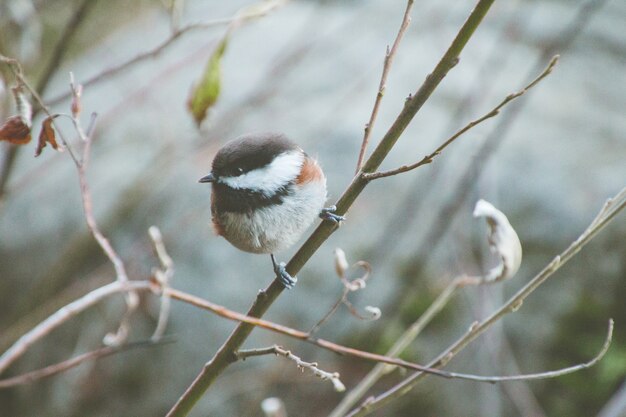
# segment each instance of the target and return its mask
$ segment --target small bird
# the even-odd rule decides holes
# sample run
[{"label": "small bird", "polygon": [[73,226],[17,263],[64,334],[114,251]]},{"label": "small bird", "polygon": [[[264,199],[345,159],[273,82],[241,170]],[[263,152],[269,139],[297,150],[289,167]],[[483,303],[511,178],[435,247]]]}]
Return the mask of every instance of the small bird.
[{"label": "small bird", "polygon": [[337,224],[345,218],[334,213],[335,207],[324,208],[327,195],[325,175],[316,160],[307,155],[301,148],[283,134],[277,133],[253,133],[244,135],[225,144],[217,153],[213,160],[211,172],[200,179],[199,183],[212,183],[211,210],[214,230],[237,248],[247,252],[270,255],[275,273],[286,288],[292,289],[298,279],[288,273],[283,262],[277,263],[273,253],[286,249],[296,242],[317,217]]}]

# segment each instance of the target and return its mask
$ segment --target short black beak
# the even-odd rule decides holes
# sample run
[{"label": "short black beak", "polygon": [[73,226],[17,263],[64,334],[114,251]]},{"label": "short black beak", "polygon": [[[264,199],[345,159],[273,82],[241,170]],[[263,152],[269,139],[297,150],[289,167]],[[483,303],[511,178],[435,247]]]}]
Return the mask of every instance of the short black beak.
[{"label": "short black beak", "polygon": [[199,183],[210,183],[215,182],[216,178],[215,177],[212,173],[209,173],[209,174],[199,179]]}]

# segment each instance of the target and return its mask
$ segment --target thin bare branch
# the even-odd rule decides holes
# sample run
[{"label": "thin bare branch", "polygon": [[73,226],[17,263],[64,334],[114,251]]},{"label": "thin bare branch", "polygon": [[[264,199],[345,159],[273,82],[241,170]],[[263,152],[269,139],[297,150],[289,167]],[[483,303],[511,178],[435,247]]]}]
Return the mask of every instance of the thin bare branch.
[{"label": "thin bare branch", "polygon": [[[351,348],[323,339],[310,337],[308,333],[262,319],[249,316],[233,311],[204,299],[171,288],[167,290],[172,298],[209,311],[228,319],[248,323],[255,326],[310,343],[336,353],[356,357],[362,359],[415,370],[449,379],[459,379],[480,382],[493,383],[511,380],[522,380],[527,376],[532,379],[550,378],[577,371],[591,366],[601,359],[612,339],[613,324],[611,320],[607,337],[602,349],[591,361],[559,370],[535,374],[508,376],[482,376],[471,374],[441,371],[404,360]],[[243,355],[251,356],[265,354],[270,347],[259,350],[247,351]],[[238,357],[241,351],[237,351],[233,356]],[[478,326],[472,326],[473,329]]]},{"label": "thin bare branch", "polygon": [[[129,281],[125,266],[122,260],[109,241],[101,231],[95,219],[93,212],[93,206],[91,192],[87,182],[86,173],[90,158],[92,140],[96,117],[94,112],[88,131],[88,136],[82,128],[79,118],[71,116],[79,136],[84,145],[82,156],[80,161],[75,163],[78,173],[81,195],[82,204],[86,222],[89,230],[98,244],[114,266],[117,281],[121,283],[126,283]],[[125,296],[127,308],[121,320],[118,329],[115,333],[110,333],[105,336],[104,343],[110,345],[118,345],[123,343],[128,335],[129,327],[130,317],[137,307],[139,302],[138,295],[134,292],[127,292]]]},{"label": "thin bare branch", "polygon": [[344,302],[347,298],[349,291],[345,286],[342,291],[342,294],[323,317],[309,330],[309,334],[313,335],[333,316],[338,309]]},{"label": "thin bare branch", "polygon": [[[607,334],[604,342],[601,348],[593,358],[586,362],[552,371],[547,371],[538,373],[507,376],[489,376],[483,377],[477,376],[472,380],[492,383],[510,381],[523,381],[555,378],[592,367],[602,359],[608,350],[612,341],[614,326],[614,320],[609,318]],[[450,374],[455,375],[455,373]]]},{"label": "thin bare branch", "polygon": [[[172,298],[186,303],[212,312],[220,316],[228,319],[245,323],[293,338],[307,342],[339,354],[352,356],[371,361],[386,363],[414,370],[418,369],[427,372],[433,371],[425,368],[418,364],[402,360],[355,349],[340,345],[330,341],[318,338],[311,337],[309,333],[298,330],[262,319],[240,313],[196,296],[171,288],[165,290]],[[449,378],[450,373],[438,370],[434,370],[434,373],[443,377]],[[465,379],[465,375],[459,374],[459,378]]]},{"label": "thin bare branch", "polygon": [[555,378],[589,368],[595,365],[602,359],[608,350],[612,341],[614,326],[614,320],[609,318],[607,334],[604,342],[598,353],[590,360],[586,362],[572,366],[552,371],[541,372],[539,373],[497,377],[485,377],[490,382],[519,381],[525,381],[543,379]]},{"label": "thin bare branch", "polygon": [[[169,289],[169,284],[174,272],[174,265],[173,261],[166,250],[160,230],[155,226],[149,227],[149,233],[153,243],[156,254],[159,259],[161,264],[161,268],[155,268],[153,272],[154,277],[159,284],[161,288]],[[161,298],[161,303],[157,325],[153,334],[151,340],[156,341],[161,339],[166,329],[170,311],[171,298],[166,291],[162,291]]]},{"label": "thin bare branch", "polygon": [[[193,31],[227,25],[231,25],[235,22],[242,22],[262,17],[274,9],[283,5],[288,0],[273,0],[275,1],[263,2],[265,7],[260,7],[254,8],[250,7],[246,8],[247,11],[239,11],[233,17],[216,19],[207,21],[188,24],[173,31],[170,36],[152,49],[143,52],[128,60],[94,75],[81,83],[85,87],[93,86],[110,78],[142,61],[156,57],[176,41],[186,34]],[[56,105],[65,100],[71,97],[71,92],[61,94],[53,98],[48,101],[51,106]]]},{"label": "thin bare branch", "polygon": [[109,296],[119,293],[126,293],[129,291],[152,289],[152,285],[147,281],[134,281],[123,283],[119,281],[114,282],[94,290],[74,301],[66,305],[58,310],[22,336],[8,349],[0,356],[0,374],[2,374],[5,370],[28,350],[33,344],[47,335],[53,330],[73,317],[90,307],[98,303]]},{"label": "thin bare branch", "polygon": [[449,377],[449,372],[428,369],[420,365],[405,361],[354,349],[336,344],[327,340],[311,338],[309,333],[239,313],[193,295],[175,289],[160,287],[158,282],[144,281],[123,282],[117,281],[94,290],[60,309],[33,328],[14,343],[0,358],[0,374],[6,370],[13,362],[21,356],[36,342],[48,334],[53,330],[74,316],[111,295],[118,293],[135,293],[139,291],[149,291],[165,294],[169,297],[212,312],[222,317],[236,321],[243,322],[300,340],[308,342],[337,353],[349,355],[372,361],[379,361],[415,370],[420,370],[426,372],[433,372],[444,377]]},{"label": "thin bare branch", "polygon": [[369,173],[361,173],[362,177],[367,180],[374,180],[399,174],[410,171],[424,165],[431,163],[435,157],[439,155],[445,148],[465,133],[485,121],[498,115],[502,108],[514,100],[522,96],[552,72],[559,59],[559,55],[555,55],[541,74],[520,91],[507,95],[498,105],[481,117],[470,122],[450,137],[431,153],[427,155],[417,162],[409,165],[405,165],[392,170]]},{"label": "thin bare branch", "polygon": [[277,345],[269,347],[245,350],[240,350],[236,352],[237,358],[243,360],[250,357],[272,354],[282,356],[295,362],[297,367],[303,371],[306,369],[310,370],[314,375],[322,379],[331,381],[336,391],[341,392],[345,391],[345,385],[341,382],[339,373],[337,372],[330,373],[319,368],[317,362],[307,362],[303,360],[289,351]]},{"label": "thin bare branch", "polygon": [[352,265],[352,268],[362,268],[364,272],[362,276],[349,280],[346,276],[347,271],[351,268],[347,262],[344,251],[338,247],[335,251],[335,269],[343,285],[342,294],[323,317],[312,327],[309,333],[311,335],[317,332],[321,326],[330,319],[342,304],[346,306],[352,315],[362,320],[373,320],[378,319],[381,315],[375,316],[371,315],[365,316],[360,313],[348,299],[349,293],[360,290],[366,287],[366,283],[371,273],[371,267],[369,263],[364,261],[359,261]]},{"label": "thin bare branch", "polygon": [[99,359],[117,353],[140,347],[147,347],[156,345],[155,341],[145,341],[132,343],[119,346],[106,346],[77,356],[61,362],[33,371],[2,380],[0,380],[0,389],[4,389],[20,385],[32,383],[44,378],[50,377],[66,371],[75,367],[85,362]]},{"label": "thin bare branch", "polygon": [[[113,294],[126,292],[151,291],[155,293],[166,292],[173,298],[212,312],[228,319],[243,322],[313,344],[336,353],[347,355],[363,359],[397,366],[437,375],[442,377],[492,383],[511,380],[549,378],[580,370],[592,366],[604,355],[611,339],[613,327],[611,320],[607,339],[600,353],[589,362],[560,370],[535,374],[511,376],[482,376],[442,371],[438,369],[430,368],[403,360],[346,347],[323,339],[311,338],[309,333],[304,332],[257,318],[238,313],[198,297],[170,288],[159,288],[158,283],[147,281],[133,281],[124,283],[116,281],[91,292],[60,309],[23,336],[0,357],[0,373],[27,351],[30,346],[48,334],[54,329],[74,316]],[[257,350],[256,353],[245,351],[234,354],[236,358],[266,354],[267,350]],[[476,325],[469,331],[473,332],[481,326]],[[75,363],[70,360],[65,365]]]},{"label": "thin bare branch", "polygon": [[414,0],[408,0],[406,8],[403,17],[401,25],[391,48],[387,47],[384,61],[383,68],[378,90],[373,108],[368,122],[365,127],[361,146],[356,167],[356,175],[359,172],[363,164],[370,136],[377,117],[380,105],[386,89],[386,81],[394,58],[399,47],[401,41],[410,23],[411,19],[410,14],[413,6]]},{"label": "thin bare branch", "polygon": [[[454,280],[445,288],[427,309],[395,342],[393,346],[386,352],[386,356],[396,357],[402,353],[417,337],[426,326],[448,303],[459,288],[465,286],[465,279],[462,277]],[[343,417],[350,409],[381,377],[395,368],[388,365],[380,363],[375,366],[367,375],[360,380],[358,384],[343,397],[340,403],[336,406],[328,417]]]}]

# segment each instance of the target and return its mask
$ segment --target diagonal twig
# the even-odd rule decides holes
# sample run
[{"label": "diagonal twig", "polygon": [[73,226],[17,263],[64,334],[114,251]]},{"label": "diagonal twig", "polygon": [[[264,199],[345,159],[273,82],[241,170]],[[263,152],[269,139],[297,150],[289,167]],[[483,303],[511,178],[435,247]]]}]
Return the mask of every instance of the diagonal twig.
[{"label": "diagonal twig", "polygon": [[[342,304],[346,306],[352,315],[361,320],[377,320],[380,316],[379,309],[377,315],[363,316],[348,299],[348,295],[352,292],[360,290],[365,288],[368,279],[371,273],[371,267],[369,263],[364,261],[357,261],[352,267],[363,268],[363,275],[359,277],[349,280],[346,276],[347,271],[351,268],[347,262],[344,251],[338,248],[335,251],[335,268],[343,287],[341,295],[328,311],[310,330],[308,334],[312,335],[318,331],[320,327],[330,319]],[[370,310],[374,307],[369,307]]]},{"label": "diagonal twig", "polygon": [[356,173],[358,173],[362,167],[370,137],[377,117],[379,108],[386,89],[386,81],[394,58],[399,47],[401,41],[411,21],[410,14],[413,6],[414,0],[408,0],[406,8],[403,17],[401,25],[391,48],[387,46],[382,73],[374,105],[368,122],[365,127],[361,146],[358,157],[356,168]]},{"label": "diagonal twig", "polygon": [[410,171],[424,165],[429,164],[449,145],[465,133],[485,121],[498,115],[503,107],[523,95],[551,73],[558,61],[559,55],[554,55],[542,73],[520,91],[508,95],[494,108],[482,116],[470,122],[450,137],[431,153],[419,161],[409,165],[405,165],[392,170],[369,173],[363,173],[362,177],[368,180],[373,180],[391,176]]},{"label": "diagonal twig", "polygon": [[47,335],[62,324],[86,309],[115,294],[131,291],[141,290],[150,288],[150,283],[142,281],[133,281],[124,283],[117,281],[96,289],[75,300],[59,309],[22,336],[8,349],[0,356],[0,374],[2,374],[5,370],[28,350],[33,344]]},{"label": "diagonal twig", "polygon": [[[240,22],[250,20],[264,16],[272,10],[282,5],[287,0],[274,0],[266,3],[265,7],[251,8],[246,12],[238,12],[233,17],[216,19],[203,22],[199,22],[188,24],[173,31],[169,37],[151,49],[143,52],[117,65],[106,69],[82,82],[83,87],[87,87],[98,84],[139,63],[148,59],[155,58],[176,41],[186,34],[193,31],[220,26],[231,25],[235,22]],[[71,93],[63,93],[47,101],[51,106],[59,103],[71,97]]]},{"label": "diagonal twig", "polygon": [[0,381],[0,389],[10,388],[19,385],[27,384],[64,372],[90,360],[96,360],[117,353],[140,347],[150,347],[164,342],[162,341],[157,342],[151,341],[144,341],[131,343],[119,346],[105,346],[95,350],[81,354],[61,362],[36,370],[9,378]]},{"label": "diagonal twig", "polygon": [[245,350],[240,350],[236,352],[237,358],[244,360],[249,357],[266,355],[271,354],[282,356],[293,361],[299,369],[303,370],[306,369],[310,370],[314,375],[322,379],[331,381],[336,391],[340,392],[345,391],[345,385],[341,382],[339,373],[335,372],[331,373],[320,369],[316,362],[307,362],[295,355],[290,351],[283,348],[277,345],[274,345],[269,347]]}]

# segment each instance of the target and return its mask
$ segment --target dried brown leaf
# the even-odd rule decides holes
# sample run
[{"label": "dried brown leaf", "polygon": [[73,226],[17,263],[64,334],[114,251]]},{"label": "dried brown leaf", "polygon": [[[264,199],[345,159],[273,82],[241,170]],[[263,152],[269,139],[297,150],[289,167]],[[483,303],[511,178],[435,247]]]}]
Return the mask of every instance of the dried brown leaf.
[{"label": "dried brown leaf", "polygon": [[54,115],[48,117],[43,120],[42,124],[42,128],[39,136],[38,145],[35,153],[35,157],[39,156],[45,146],[49,143],[53,149],[58,150],[58,144],[56,140],[56,134],[53,125],[53,119],[59,115]]},{"label": "dried brown leaf", "polygon": [[29,143],[31,139],[31,131],[30,126],[26,124],[21,116],[15,115],[16,116],[9,117],[1,127],[0,125],[0,140],[5,140],[11,143],[20,145]]}]

